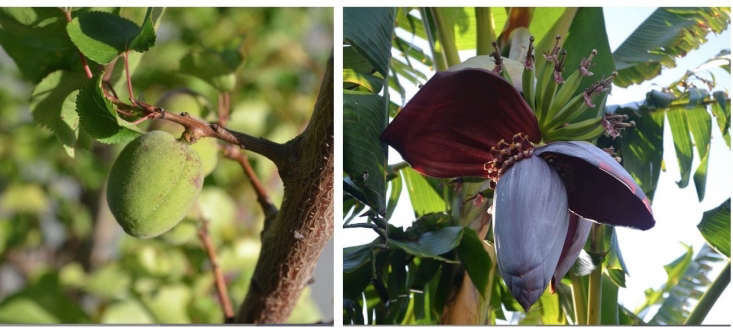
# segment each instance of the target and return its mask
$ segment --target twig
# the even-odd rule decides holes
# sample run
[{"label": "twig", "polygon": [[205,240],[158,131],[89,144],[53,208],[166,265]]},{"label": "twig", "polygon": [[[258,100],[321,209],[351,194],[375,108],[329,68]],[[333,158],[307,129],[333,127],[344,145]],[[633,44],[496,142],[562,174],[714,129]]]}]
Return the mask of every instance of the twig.
[{"label": "twig", "polygon": [[[205,137],[214,137],[265,156],[276,164],[279,169],[286,167],[289,161],[289,151],[286,145],[273,142],[267,139],[251,136],[247,134],[230,130],[216,123],[209,123],[192,117],[185,113],[176,114],[159,107],[151,105],[139,100],[135,100],[132,94],[132,84],[130,80],[129,69],[127,65],[125,65],[127,84],[130,95],[132,104],[128,104],[120,100],[112,88],[109,84],[102,84],[102,89],[105,96],[111,103],[115,105],[120,113],[125,114],[124,111],[137,111],[142,113],[152,119],[165,119],[182,125],[185,129],[182,137],[188,142],[194,142],[199,139]],[[125,58],[125,64],[127,64],[126,57]]]},{"label": "twig", "polygon": [[128,51],[124,51],[126,52],[123,52],[124,66],[124,70],[125,72],[127,85],[128,93],[130,101],[133,105],[136,105],[137,103],[134,97],[132,85],[130,76],[128,60]]},{"label": "twig", "polygon": [[[90,68],[89,67],[84,55],[82,54],[80,50],[76,49],[80,57],[83,69],[84,69],[86,76],[89,79],[93,78],[93,75]],[[64,14],[68,24],[72,21],[71,13],[71,10],[61,9],[61,10]]]},{"label": "twig", "polygon": [[276,215],[278,211],[276,207],[272,204],[266,191],[256,175],[250,164],[246,155],[242,150],[231,144],[227,144],[222,150],[225,157],[234,160],[240,164],[253,187],[257,196],[257,200],[265,216],[266,222]]},{"label": "twig", "polygon": [[215,250],[208,234],[208,221],[202,218],[198,231],[198,235],[207,254],[214,274],[218,300],[225,317],[225,323],[232,323],[234,320],[234,312],[228,295],[226,283],[222,272],[217,262]]}]

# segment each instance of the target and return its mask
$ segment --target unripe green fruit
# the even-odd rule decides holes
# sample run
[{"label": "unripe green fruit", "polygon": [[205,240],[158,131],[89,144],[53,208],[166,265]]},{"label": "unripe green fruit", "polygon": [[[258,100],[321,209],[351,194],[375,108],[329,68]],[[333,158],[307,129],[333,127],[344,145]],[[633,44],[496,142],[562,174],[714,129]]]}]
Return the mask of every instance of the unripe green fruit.
[{"label": "unripe green fruit", "polygon": [[110,171],[107,190],[107,200],[111,211],[117,221],[128,234],[140,238],[154,237],[168,231],[181,221],[195,201],[202,187],[203,177],[201,171],[201,162],[197,154],[187,144],[179,142],[169,133],[162,131],[151,131],[129,143],[121,152]]},{"label": "unripe green fruit", "polygon": [[201,161],[202,167],[202,173],[204,177],[211,173],[216,167],[218,160],[218,155],[219,149],[218,144],[215,138],[208,137],[204,137],[197,140],[191,147],[198,154]]}]

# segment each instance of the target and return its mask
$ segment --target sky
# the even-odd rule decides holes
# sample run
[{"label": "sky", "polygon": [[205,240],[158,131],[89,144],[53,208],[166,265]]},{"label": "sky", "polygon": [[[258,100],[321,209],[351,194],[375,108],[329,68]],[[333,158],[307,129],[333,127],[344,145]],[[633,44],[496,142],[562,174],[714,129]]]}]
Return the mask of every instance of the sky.
[{"label": "sky", "polygon": [[[731,172],[732,166],[730,152],[722,138],[717,124],[713,124],[706,196],[699,204],[693,182],[682,190],[675,184],[680,178],[679,170],[669,128],[665,124],[664,143],[664,161],[667,169],[661,173],[652,206],[652,210],[657,223],[653,229],[642,231],[617,227],[617,232],[622,254],[630,274],[626,280],[627,287],[619,290],[619,301],[632,311],[645,301],[644,290],[648,288],[658,288],[668,279],[663,266],[676,259],[686,251],[682,244],[691,245],[696,253],[704,242],[696,227],[704,211],[714,208],[731,196]],[[644,100],[646,92],[658,86],[665,86],[681,77],[687,68],[694,68],[716,55],[721,49],[730,48],[730,27],[720,35],[709,34],[707,43],[697,50],[689,52],[685,57],[677,60],[677,68],[663,69],[661,75],[650,81],[624,89],[615,87],[608,99],[607,105],[620,104]],[[610,46],[614,51],[656,8],[605,8],[604,13]],[[705,324],[731,323],[730,313],[723,308],[731,306],[730,285],[704,320]],[[414,217],[407,190],[403,190],[390,223],[396,226],[409,227]],[[349,246],[370,242],[377,236],[369,229],[347,229],[341,234]],[[730,75],[719,69],[717,90],[724,89],[730,93]],[[429,49],[423,40],[416,39],[403,30],[395,32],[424,49]],[[390,147],[388,156],[390,165],[402,161],[400,155]],[[407,100],[418,91],[416,86],[405,86]],[[475,55],[475,51],[461,51],[460,56],[464,60]],[[415,65],[429,77],[432,73],[429,68]],[[692,169],[696,169],[699,159],[695,152]],[[656,311],[648,311],[646,320],[653,316]],[[396,93],[391,92],[391,98],[395,98]],[[717,269],[710,274],[717,275]]]}]

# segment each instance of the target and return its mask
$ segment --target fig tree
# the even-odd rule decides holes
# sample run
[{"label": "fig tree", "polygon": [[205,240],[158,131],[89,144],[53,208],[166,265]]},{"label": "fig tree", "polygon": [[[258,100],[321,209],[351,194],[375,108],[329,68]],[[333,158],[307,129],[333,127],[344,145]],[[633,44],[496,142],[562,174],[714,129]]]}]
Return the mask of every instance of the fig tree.
[{"label": "fig tree", "polygon": [[107,200],[111,211],[117,221],[127,234],[140,238],[151,238],[168,231],[181,221],[195,201],[202,187],[203,178],[199,156],[187,144],[178,141],[169,133],[162,131],[152,131],[131,141],[121,152],[110,171],[107,189]]}]

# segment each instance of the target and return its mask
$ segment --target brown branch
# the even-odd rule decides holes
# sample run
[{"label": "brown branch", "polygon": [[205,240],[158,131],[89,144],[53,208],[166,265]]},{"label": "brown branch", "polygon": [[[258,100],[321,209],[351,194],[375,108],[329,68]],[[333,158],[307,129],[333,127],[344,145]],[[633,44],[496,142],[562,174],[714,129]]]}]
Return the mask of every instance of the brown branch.
[{"label": "brown branch", "polygon": [[185,113],[178,114],[166,111],[165,109],[131,98],[132,105],[124,102],[118,98],[109,84],[103,84],[102,89],[105,96],[110,102],[116,106],[119,113],[129,115],[128,111],[141,113],[151,119],[165,119],[182,125],[185,129],[183,137],[187,142],[193,142],[204,137],[213,137],[236,145],[262,155],[273,161],[280,168],[284,166],[289,162],[289,151],[286,145],[273,142],[264,138],[251,136],[247,134],[230,130],[223,127],[215,123],[209,123],[199,119],[192,117]]},{"label": "brown branch", "polygon": [[273,221],[266,224],[262,234],[262,247],[247,295],[237,315],[237,321],[241,323],[284,323],[290,314],[298,298],[310,279],[319,256],[333,233],[333,87],[333,60],[330,59],[324,75],[314,110],[308,125],[304,132],[286,144],[290,158],[287,164],[278,167],[285,187],[283,203],[277,216]]},{"label": "brown branch", "polygon": [[[89,79],[93,78],[93,75],[90,68],[89,67],[84,55],[82,54],[80,50],[76,49],[80,57],[83,69],[84,69],[86,76]],[[67,9],[61,9],[61,10],[64,14],[68,24],[72,21],[71,13],[71,9],[65,10]]]},{"label": "brown branch", "polygon": [[254,189],[257,196],[257,200],[265,216],[265,223],[269,222],[278,212],[277,207],[270,201],[269,196],[253,170],[244,151],[231,144],[228,144],[222,148],[224,156],[237,162],[240,164]]},{"label": "brown branch", "polygon": [[209,258],[212,269],[215,279],[215,288],[216,286],[218,300],[224,315],[225,323],[231,323],[234,319],[234,312],[228,295],[226,283],[222,272],[217,262],[215,249],[208,234],[208,221],[202,218],[198,231],[198,235]]}]

